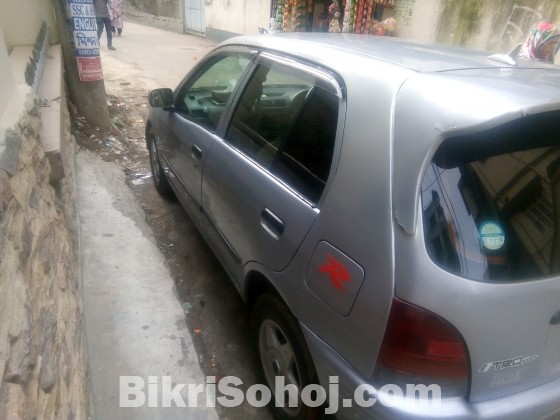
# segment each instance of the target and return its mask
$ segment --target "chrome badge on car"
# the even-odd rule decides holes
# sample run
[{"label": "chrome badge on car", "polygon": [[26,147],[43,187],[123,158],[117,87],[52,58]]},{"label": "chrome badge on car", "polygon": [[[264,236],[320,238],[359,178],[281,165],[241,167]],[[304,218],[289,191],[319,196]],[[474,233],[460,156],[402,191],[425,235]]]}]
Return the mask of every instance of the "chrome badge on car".
[{"label": "chrome badge on car", "polygon": [[521,366],[537,359],[540,355],[533,355],[531,356],[520,356],[500,361],[494,362],[490,362],[484,363],[478,372],[483,373],[487,372],[491,370],[496,371],[508,368]]}]

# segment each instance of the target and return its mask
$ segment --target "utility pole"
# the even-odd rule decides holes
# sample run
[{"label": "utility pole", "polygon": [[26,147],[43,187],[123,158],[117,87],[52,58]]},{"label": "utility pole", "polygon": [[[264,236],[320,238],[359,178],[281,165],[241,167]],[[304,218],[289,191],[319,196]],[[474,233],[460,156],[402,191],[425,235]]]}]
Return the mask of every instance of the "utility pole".
[{"label": "utility pole", "polygon": [[[67,13],[70,1],[66,0],[52,0],[60,36],[67,84],[71,101],[76,105],[79,112],[89,123],[103,129],[109,129],[111,125],[108,108],[104,82],[102,77],[99,53],[99,46],[96,32],[93,43],[90,35],[86,40],[90,48],[86,51],[94,51],[97,47],[97,57],[79,57],[79,49],[76,45],[75,28],[75,19],[82,19],[81,21],[89,24],[95,21],[95,16],[82,18],[70,17]],[[95,73],[93,77],[85,72],[83,64],[87,62],[93,62],[98,63],[99,71]],[[92,30],[81,32],[91,34]],[[87,4],[82,4],[81,7],[87,7]],[[90,9],[82,9],[88,13]]]}]

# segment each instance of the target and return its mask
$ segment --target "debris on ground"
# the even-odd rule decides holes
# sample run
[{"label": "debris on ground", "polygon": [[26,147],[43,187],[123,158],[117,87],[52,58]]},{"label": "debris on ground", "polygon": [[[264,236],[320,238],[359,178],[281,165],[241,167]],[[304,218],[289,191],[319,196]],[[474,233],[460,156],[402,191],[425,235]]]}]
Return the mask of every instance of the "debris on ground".
[{"label": "debris on ground", "polygon": [[[102,130],[89,124],[86,119],[78,115],[74,119],[72,129],[78,145],[99,155],[106,161],[111,161],[122,165],[128,177],[131,178],[133,174],[141,173],[143,178],[150,173],[150,169],[144,134],[144,122],[147,116],[148,108],[144,107],[146,100],[146,93],[142,91],[133,91],[128,92],[129,98],[122,98],[112,94],[107,95],[108,101],[110,118],[113,125],[110,129]],[[135,179],[140,178],[135,175]]]}]

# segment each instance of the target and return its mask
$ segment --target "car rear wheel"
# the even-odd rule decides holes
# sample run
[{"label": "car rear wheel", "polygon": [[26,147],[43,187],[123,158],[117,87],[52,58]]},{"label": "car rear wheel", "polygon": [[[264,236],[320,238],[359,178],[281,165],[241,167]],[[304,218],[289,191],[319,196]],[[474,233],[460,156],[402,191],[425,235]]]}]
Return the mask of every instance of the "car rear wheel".
[{"label": "car rear wheel", "polygon": [[167,198],[172,198],[174,194],[161,164],[154,135],[151,130],[149,130],[148,137],[148,146],[151,170],[153,177],[154,184],[157,191],[163,196]]},{"label": "car rear wheel", "polygon": [[[264,379],[272,394],[272,400],[269,406],[276,419],[316,419],[320,417],[320,408],[306,406],[301,400],[301,392],[308,385],[317,383],[317,375],[308,349],[305,343],[303,335],[297,321],[286,306],[277,298],[271,295],[263,295],[255,303],[252,315],[252,329]],[[292,394],[285,392],[279,400],[275,402],[275,380],[278,376],[284,378],[284,386],[293,385],[297,388],[297,398]]]}]

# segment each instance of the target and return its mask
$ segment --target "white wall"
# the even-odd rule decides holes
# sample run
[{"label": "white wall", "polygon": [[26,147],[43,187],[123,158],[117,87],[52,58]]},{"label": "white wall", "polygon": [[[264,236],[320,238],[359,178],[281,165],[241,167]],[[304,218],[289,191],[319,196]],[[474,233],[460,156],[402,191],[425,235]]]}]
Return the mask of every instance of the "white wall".
[{"label": "white wall", "polygon": [[57,43],[59,38],[51,0],[0,0],[0,115],[1,117],[17,85],[10,61],[9,56],[14,46],[22,46],[35,44],[42,22],[46,21],[50,34],[50,43]]},{"label": "white wall", "polygon": [[206,27],[241,34],[258,34],[258,27],[263,27],[268,28],[269,24],[271,0],[206,0],[205,5],[205,11]]},{"label": "white wall", "polygon": [[[474,19],[475,25],[474,30],[465,39],[462,44],[471,48],[494,52],[507,53],[524,40],[531,26],[542,19],[550,21],[560,27],[560,2],[556,0],[517,0],[514,4],[509,0],[487,0],[479,3],[478,18]],[[465,26],[465,21],[460,18],[461,12],[456,10],[445,15],[445,0],[395,0],[396,5],[395,9],[385,9],[384,17],[394,16],[399,21],[397,36],[427,42],[438,41],[444,43],[457,44],[462,31]],[[555,63],[560,65],[560,52],[556,56]]]},{"label": "white wall", "polygon": [[412,39],[419,41],[429,42],[436,38],[437,30],[437,22],[441,14],[441,0],[395,0],[395,9],[386,8],[384,12],[384,18],[392,16],[397,19],[398,24],[397,37]]},{"label": "white wall", "polygon": [[0,119],[6,107],[11,96],[15,89],[16,84],[13,76],[8,54],[3,35],[2,28],[0,24]]},{"label": "white wall", "polygon": [[[514,46],[523,41],[531,26],[542,19],[548,20],[560,27],[560,0],[481,0],[395,0],[396,9],[386,9],[383,17],[394,16],[398,22],[398,29],[397,33],[399,37],[431,42],[435,41],[452,44],[460,44],[471,48],[506,53],[510,51]],[[472,18],[465,18],[472,13],[476,17]]]},{"label": "white wall", "polygon": [[50,43],[58,43],[59,39],[51,0],[0,0],[0,27],[3,31],[5,43],[9,52],[13,46],[20,45],[34,45],[43,20],[47,23],[50,31]]},{"label": "white wall", "polygon": [[512,4],[506,0],[496,0],[495,2],[489,3],[484,3],[484,8],[481,13],[485,17],[481,22],[479,30],[472,37],[469,44],[470,46],[502,52],[508,52],[524,40],[530,30],[531,26],[543,19],[550,21],[558,26],[560,25],[560,9],[558,0],[521,0],[517,1]]}]

